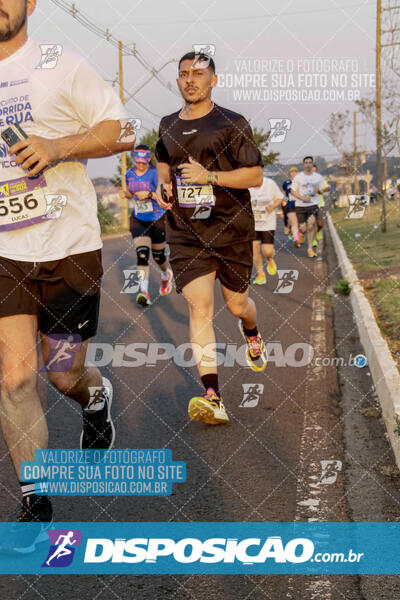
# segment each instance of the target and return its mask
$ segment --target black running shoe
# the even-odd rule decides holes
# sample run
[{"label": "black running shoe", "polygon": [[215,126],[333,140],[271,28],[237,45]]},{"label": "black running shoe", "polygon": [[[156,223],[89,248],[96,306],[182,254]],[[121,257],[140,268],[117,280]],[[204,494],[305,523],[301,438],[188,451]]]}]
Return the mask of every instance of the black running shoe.
[{"label": "black running shoe", "polygon": [[83,428],[80,440],[80,449],[108,449],[112,448],[115,440],[115,430],[113,422],[111,418],[111,409],[113,393],[112,384],[107,378],[103,377],[102,382],[103,387],[99,398],[92,400],[89,406],[96,402],[104,401],[104,406],[101,410],[93,411],[89,409],[83,409]]},{"label": "black running shoe", "polygon": [[[35,494],[31,494],[23,498],[22,503],[9,518],[9,526],[0,543],[0,552],[5,553],[14,553],[25,554],[34,552],[35,546],[39,543],[49,541],[46,531],[51,528],[53,516],[52,505],[50,499],[46,496],[40,496]],[[24,523],[30,526],[24,527]]]}]

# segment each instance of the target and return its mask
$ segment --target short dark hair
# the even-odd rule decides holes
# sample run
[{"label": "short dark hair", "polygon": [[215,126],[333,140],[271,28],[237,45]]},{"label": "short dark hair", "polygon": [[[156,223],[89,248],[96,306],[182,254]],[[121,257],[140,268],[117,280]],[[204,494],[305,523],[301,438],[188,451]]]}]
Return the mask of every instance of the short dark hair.
[{"label": "short dark hair", "polygon": [[208,69],[209,67],[214,75],[215,73],[215,63],[212,57],[208,56],[207,54],[201,53],[197,53],[193,51],[191,51],[182,56],[180,60],[179,61],[178,69],[180,69],[181,63],[186,60],[195,60],[201,62],[206,61],[210,64],[208,64]]},{"label": "short dark hair", "polygon": [[311,156],[305,156],[303,159],[303,163],[308,159],[312,159],[310,160],[314,163],[313,157]]},{"label": "short dark hair", "polygon": [[144,144],[140,144],[136,146],[135,146],[134,150],[150,150],[150,147],[148,145]]}]

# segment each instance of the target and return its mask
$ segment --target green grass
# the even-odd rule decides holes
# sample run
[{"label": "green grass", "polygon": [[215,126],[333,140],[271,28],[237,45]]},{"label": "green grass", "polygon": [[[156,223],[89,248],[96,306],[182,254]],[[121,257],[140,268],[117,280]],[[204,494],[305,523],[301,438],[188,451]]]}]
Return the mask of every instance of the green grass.
[{"label": "green grass", "polygon": [[362,277],[368,280],[368,271],[376,271],[370,276],[374,281],[372,287],[368,286],[366,291],[369,298],[380,328],[387,340],[395,360],[399,363],[400,353],[400,278],[389,277],[383,271],[379,274],[379,268],[400,266],[400,201],[387,201],[387,232],[383,233],[380,226],[381,214],[381,205],[371,205],[363,219],[345,219],[347,209],[338,209],[330,213],[338,233],[349,257],[359,275],[363,273]]},{"label": "green grass", "polygon": [[391,349],[399,359],[400,347],[400,279],[387,279],[375,282],[373,287],[367,294],[372,298],[375,311],[381,331],[388,337],[391,342]]},{"label": "green grass", "polygon": [[369,207],[367,212],[363,219],[345,219],[348,209],[337,209],[331,213],[336,229],[345,247],[347,253],[355,268],[358,272],[372,270],[395,265],[400,265],[400,201],[387,201],[387,233],[382,233],[380,225],[381,215],[381,205],[374,205]]},{"label": "green grass", "polygon": [[350,294],[350,290],[349,283],[346,279],[339,279],[334,288],[336,292],[342,295],[348,296]]}]

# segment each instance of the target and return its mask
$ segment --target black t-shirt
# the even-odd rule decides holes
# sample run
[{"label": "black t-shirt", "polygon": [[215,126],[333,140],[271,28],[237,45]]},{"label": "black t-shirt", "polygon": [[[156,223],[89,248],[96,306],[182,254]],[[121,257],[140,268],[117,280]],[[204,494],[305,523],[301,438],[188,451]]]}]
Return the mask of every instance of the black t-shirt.
[{"label": "black t-shirt", "polygon": [[173,209],[166,211],[167,219],[166,236],[169,243],[187,244],[215,248],[226,246],[239,241],[248,241],[254,239],[254,221],[248,189],[236,189],[219,186],[204,186],[192,184],[188,188],[179,180],[180,172],[178,165],[189,162],[189,155],[209,171],[229,171],[244,167],[262,166],[262,159],[249,124],[243,116],[215,104],[211,112],[200,118],[188,120],[179,118],[179,111],[165,117],[161,120],[156,151],[157,160],[170,166],[174,195]]}]

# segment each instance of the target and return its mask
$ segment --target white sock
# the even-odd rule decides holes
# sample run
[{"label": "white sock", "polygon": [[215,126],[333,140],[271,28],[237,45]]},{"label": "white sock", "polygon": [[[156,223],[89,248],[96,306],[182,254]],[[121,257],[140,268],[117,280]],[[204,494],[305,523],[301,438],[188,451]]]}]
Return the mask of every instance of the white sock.
[{"label": "white sock", "polygon": [[148,293],[148,281],[147,279],[140,281],[140,289],[143,293],[144,292]]},{"label": "white sock", "polygon": [[169,276],[169,272],[168,269],[164,271],[161,271],[161,279],[164,281],[168,280]]}]

